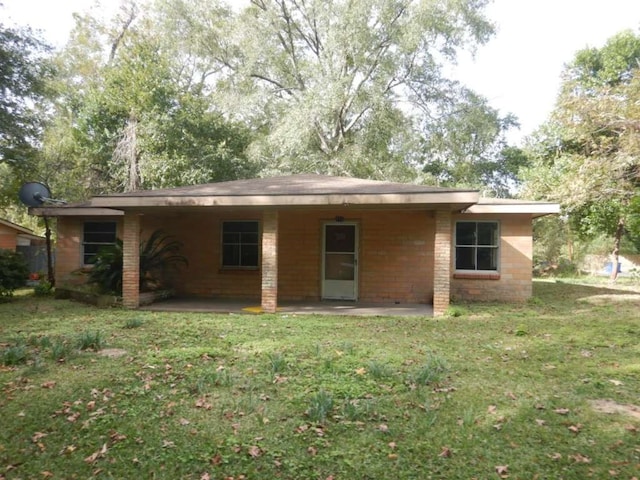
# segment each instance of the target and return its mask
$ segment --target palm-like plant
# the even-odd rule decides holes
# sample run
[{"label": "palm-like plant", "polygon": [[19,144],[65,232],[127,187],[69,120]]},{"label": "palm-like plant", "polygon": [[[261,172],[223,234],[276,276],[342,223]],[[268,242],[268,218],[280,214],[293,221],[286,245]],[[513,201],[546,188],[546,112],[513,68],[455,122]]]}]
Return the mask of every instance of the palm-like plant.
[{"label": "palm-like plant", "polygon": [[[174,268],[181,264],[188,265],[187,259],[178,253],[183,244],[161,230],[155,230],[148,239],[140,243],[140,290],[151,290],[160,287],[163,274],[168,268]],[[99,285],[102,290],[122,294],[123,254],[123,240],[117,239],[114,245],[101,249],[98,253],[93,267],[89,275],[89,282]]]}]

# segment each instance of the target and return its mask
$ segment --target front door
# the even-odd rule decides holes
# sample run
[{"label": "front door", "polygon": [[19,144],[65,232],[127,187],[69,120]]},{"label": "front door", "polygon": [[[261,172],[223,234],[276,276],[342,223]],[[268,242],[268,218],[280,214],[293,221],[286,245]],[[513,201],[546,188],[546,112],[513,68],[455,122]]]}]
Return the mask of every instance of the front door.
[{"label": "front door", "polygon": [[322,299],[357,300],[357,295],[358,235],[357,224],[341,222],[343,223],[329,223],[324,225],[323,234],[323,244]]}]

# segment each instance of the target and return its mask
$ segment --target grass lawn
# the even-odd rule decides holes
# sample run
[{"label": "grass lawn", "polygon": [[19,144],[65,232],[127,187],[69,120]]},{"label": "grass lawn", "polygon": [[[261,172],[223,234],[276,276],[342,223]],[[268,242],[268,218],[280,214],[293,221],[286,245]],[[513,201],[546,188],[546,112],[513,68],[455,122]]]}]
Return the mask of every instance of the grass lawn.
[{"label": "grass lawn", "polygon": [[567,282],[535,282],[533,301],[517,306],[489,304],[456,306],[456,316],[443,318],[188,314],[99,309],[67,301],[22,294],[0,307],[0,479],[86,478],[229,479],[554,479],[640,478],[640,406],[640,365],[640,286],[581,285]]}]

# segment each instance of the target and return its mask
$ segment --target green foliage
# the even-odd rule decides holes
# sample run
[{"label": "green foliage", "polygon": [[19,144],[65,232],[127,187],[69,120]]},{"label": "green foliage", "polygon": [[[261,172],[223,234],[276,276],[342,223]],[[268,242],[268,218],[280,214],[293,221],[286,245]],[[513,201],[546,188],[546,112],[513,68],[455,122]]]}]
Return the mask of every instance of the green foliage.
[{"label": "green foliage", "polygon": [[37,296],[45,296],[53,294],[53,287],[49,281],[44,278],[40,278],[38,282],[34,287],[34,294]]},{"label": "green foliage", "polygon": [[2,365],[7,366],[14,366],[27,363],[28,358],[28,354],[26,346],[21,344],[4,347],[0,352],[0,358]]},{"label": "green foliage", "polygon": [[[171,236],[166,234],[161,230],[156,230],[145,240],[140,243],[140,288],[144,291],[157,289],[162,285],[163,277],[168,269],[187,264],[187,259],[183,256],[178,254],[182,244]],[[115,244],[101,249],[96,256],[94,265],[89,274],[89,282],[99,285],[104,292],[114,292],[118,294],[122,294],[123,250],[122,240],[118,239]]]},{"label": "green foliage", "polygon": [[613,239],[609,251],[617,255],[624,235],[637,239],[640,235],[635,219],[637,214],[636,200],[640,195],[640,146],[638,130],[634,126],[640,113],[640,36],[628,31],[612,37],[603,47],[586,49],[577,53],[564,72],[562,89],[555,109],[550,119],[531,140],[528,151],[533,163],[525,174],[527,181],[526,194],[561,202],[573,231],[584,239],[606,234]]},{"label": "green foliage", "polygon": [[77,345],[80,350],[86,350],[90,349],[96,351],[101,350],[105,345],[105,340],[102,333],[97,330],[95,331],[85,331],[80,334],[77,339]]},{"label": "green foliage", "polygon": [[[632,427],[640,382],[638,371],[638,285],[624,277],[617,286],[600,279],[534,283],[535,302],[513,305],[483,303],[466,305],[467,316],[427,322],[423,317],[370,317],[266,315],[226,315],[179,312],[135,312],[145,328],[122,329],[132,312],[120,309],[97,309],[80,303],[24,294],[0,306],[0,352],[8,346],[24,345],[28,361],[2,368],[4,398],[0,404],[2,454],[10,463],[9,477],[40,478],[44,470],[62,478],[92,478],[100,468],[110,478],[130,478],[133,464],[138,477],[162,479],[216,477],[279,478],[494,478],[496,465],[506,465],[512,478],[588,478],[631,478],[637,474],[637,434]],[[83,331],[100,331],[112,348],[128,352],[122,359],[87,351],[76,355],[76,338]],[[437,355],[449,365],[444,380],[426,385],[410,382],[428,362],[428,355]],[[269,354],[286,356],[289,362],[285,375],[275,381],[268,364]],[[51,354],[51,344],[65,340],[71,351],[58,362]],[[377,379],[370,373],[371,362],[389,367],[395,374]],[[316,404],[322,422],[317,424],[306,412]],[[324,369],[324,358],[332,358],[331,372]]]},{"label": "green foliage", "polygon": [[409,381],[418,385],[427,385],[439,383],[443,381],[449,371],[449,367],[447,361],[443,358],[437,355],[429,353],[426,362],[415,372],[409,376]]},{"label": "green foliage", "polygon": [[334,406],[333,397],[331,393],[321,390],[312,395],[309,401],[309,405],[307,409],[306,414],[310,421],[316,423],[321,424],[325,423],[328,417],[332,411]]},{"label": "green foliage", "polygon": [[493,27],[482,14],[486,1],[434,2],[423,0],[402,3],[391,0],[313,0],[303,3],[291,0],[254,2],[237,14],[229,11],[221,14],[218,2],[172,2],[191,29],[191,38],[200,45],[207,45],[206,59],[224,66],[215,97],[230,115],[249,120],[257,133],[249,151],[251,158],[262,166],[264,173],[311,172],[391,179],[403,179],[416,176],[415,166],[424,159],[419,144],[424,135],[423,126],[432,120],[438,107],[456,100],[459,93],[443,75],[443,63],[454,61],[458,51],[486,42],[493,32]]},{"label": "green foliage", "polygon": [[29,273],[28,266],[21,254],[12,251],[0,249],[0,301],[8,298],[12,296],[15,290],[26,285]]}]

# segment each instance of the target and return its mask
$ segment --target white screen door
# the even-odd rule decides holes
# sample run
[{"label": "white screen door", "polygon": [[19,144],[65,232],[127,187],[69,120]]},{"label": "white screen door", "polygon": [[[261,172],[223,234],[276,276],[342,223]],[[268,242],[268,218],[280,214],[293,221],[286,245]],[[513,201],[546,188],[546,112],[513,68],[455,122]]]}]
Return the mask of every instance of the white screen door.
[{"label": "white screen door", "polygon": [[357,300],[357,267],[358,261],[357,257],[358,233],[356,224],[343,223],[324,224],[323,241],[323,265],[322,298],[329,299]]}]

